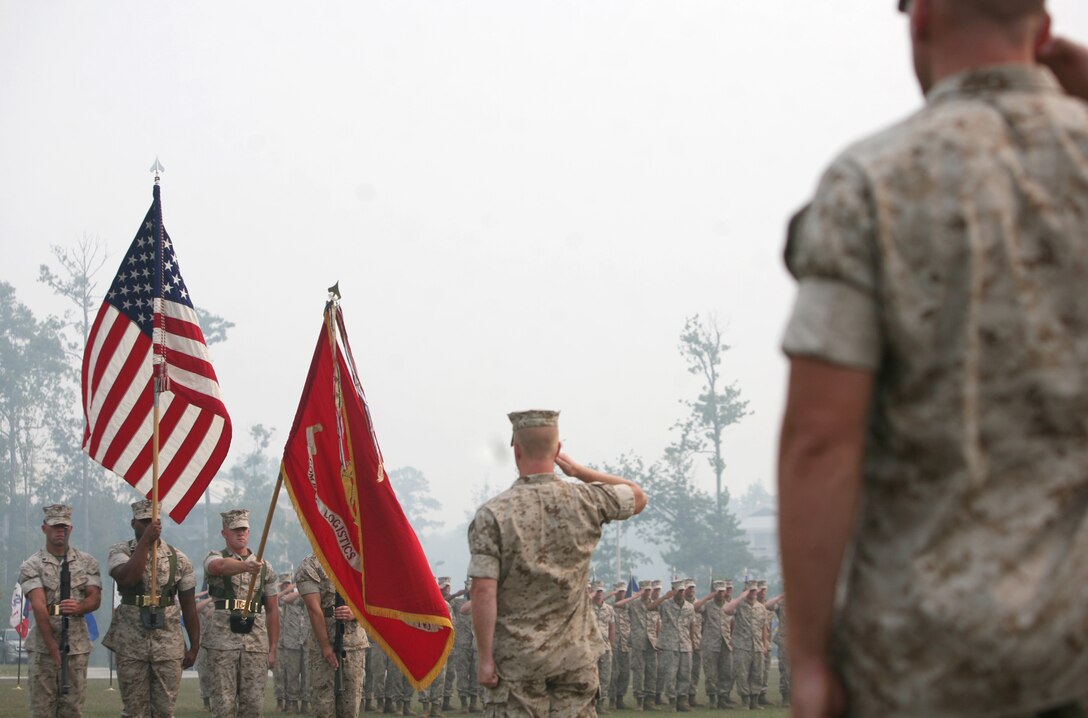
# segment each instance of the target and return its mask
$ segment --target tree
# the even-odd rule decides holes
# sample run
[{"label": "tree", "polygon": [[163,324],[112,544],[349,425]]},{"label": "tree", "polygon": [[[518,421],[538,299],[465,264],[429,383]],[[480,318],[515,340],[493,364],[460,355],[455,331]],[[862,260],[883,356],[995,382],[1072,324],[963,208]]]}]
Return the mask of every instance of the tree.
[{"label": "tree", "polygon": [[720,517],[723,512],[722,480],[725,464],[722,453],[722,440],[725,429],[749,414],[747,401],[740,400],[740,391],[735,384],[725,384],[720,374],[722,355],[731,348],[723,343],[721,329],[713,319],[707,325],[697,316],[687,317],[678,348],[687,363],[689,373],[700,376],[704,382],[698,397],[693,401],[685,401],[692,414],[681,423],[683,432],[691,435],[690,446],[701,453],[709,453],[708,461],[715,475],[715,508]]},{"label": "tree", "polygon": [[200,325],[205,338],[205,342],[209,346],[225,341],[229,330],[234,328],[235,324],[222,317],[200,307],[194,307]]},{"label": "tree", "polygon": [[644,512],[632,520],[641,534],[661,547],[661,559],[679,572],[691,576],[739,576],[744,567],[761,567],[764,562],[754,556],[735,516],[727,510],[719,511],[711,495],[694,485],[693,465],[698,443],[691,435],[689,425],[679,425],[680,435],[666,450],[661,460],[641,473],[641,483],[651,497],[652,509]]},{"label": "tree", "polygon": [[389,481],[406,516],[416,532],[421,533],[440,526],[442,522],[430,518],[431,513],[441,510],[441,503],[430,495],[429,482],[421,471],[408,465],[388,472]]},{"label": "tree", "polygon": [[748,487],[744,495],[739,498],[735,503],[736,513],[739,517],[744,517],[761,508],[774,508],[776,504],[776,498],[766,490],[760,481],[753,481]]},{"label": "tree", "polygon": [[[608,577],[618,580],[638,574],[640,568],[650,563],[650,557],[629,545],[629,532],[638,516],[628,520],[615,522],[610,526],[603,527],[600,541],[591,561],[591,574],[597,578],[604,580]],[[595,468],[607,473],[629,479],[641,485],[645,482],[647,470],[641,458],[632,454],[623,454],[614,461]]]},{"label": "tree", "polygon": [[[76,385],[80,383],[79,373],[94,314],[101,301],[95,276],[103,266],[107,257],[104,246],[99,238],[84,234],[80,241],[72,249],[52,244],[51,249],[60,268],[59,272],[54,272],[46,263],[39,266],[39,281],[47,285],[58,295],[70,301],[76,308],[76,317],[71,319],[69,313],[65,313],[65,326],[76,331],[77,337],[66,342],[70,369],[73,373]],[[91,474],[88,458],[81,451],[82,421],[70,421],[75,456],[68,456],[68,461],[78,472],[79,476],[81,512],[79,512],[82,543],[89,547],[91,490],[89,485]]]},{"label": "tree", "polygon": [[[21,527],[7,522],[4,545],[7,556],[14,554],[20,560],[29,554],[33,530],[40,522],[29,517],[32,507],[43,497],[58,501],[67,499],[72,493],[46,468],[58,436],[58,422],[69,416],[74,397],[65,354],[61,322],[52,316],[39,321],[28,308],[16,299],[15,290],[10,284],[0,281],[0,447],[3,451],[3,460],[0,464],[0,504],[9,516],[15,516],[15,506],[22,506]],[[5,575],[11,576],[10,566],[4,566]]]}]

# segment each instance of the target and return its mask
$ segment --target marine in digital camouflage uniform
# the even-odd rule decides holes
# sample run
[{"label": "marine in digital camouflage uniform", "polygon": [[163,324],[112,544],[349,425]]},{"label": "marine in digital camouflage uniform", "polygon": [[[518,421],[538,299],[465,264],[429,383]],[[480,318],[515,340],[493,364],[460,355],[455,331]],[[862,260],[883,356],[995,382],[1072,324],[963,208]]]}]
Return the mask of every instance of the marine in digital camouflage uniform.
[{"label": "marine in digital camouflage uniform", "polygon": [[678,579],[671,582],[671,590],[659,599],[657,610],[661,625],[658,641],[660,673],[663,681],[662,692],[665,701],[681,712],[688,712],[688,692],[690,679],[695,615],[694,608],[685,598],[686,580]]},{"label": "marine in digital camouflage uniform", "polygon": [[[599,683],[596,672],[599,629],[586,600],[590,558],[599,541],[603,523],[630,517],[645,507],[645,493],[632,482],[583,467],[560,452],[556,412],[532,411],[512,413],[514,455],[520,476],[513,486],[478,509],[468,531],[473,616],[479,657],[478,678],[485,691],[485,712],[491,716],[521,716],[536,715],[593,716]],[[580,483],[562,481],[553,472],[555,464]]]},{"label": "marine in digital camouflage uniform", "polygon": [[[638,583],[639,593],[629,598],[616,602],[619,606],[626,608],[631,626],[630,649],[630,658],[632,690],[638,710],[653,709],[656,680],[656,647],[651,639],[648,625],[652,620],[656,621],[655,609],[651,608],[652,580],[643,580]],[[645,700],[648,695],[650,700]]]},{"label": "marine in digital camouflage uniform", "polygon": [[[215,609],[207,623],[202,642],[207,651],[208,669],[211,675],[211,709],[215,718],[249,718],[262,715],[265,690],[269,668],[274,670],[280,629],[276,582],[277,574],[267,561],[257,562],[255,554],[248,548],[249,530],[248,510],[237,509],[221,513],[226,548],[208,553],[202,563]],[[253,625],[249,633],[235,633],[230,630],[231,610],[241,611],[246,608]],[[246,607],[245,602],[253,576],[257,578],[252,604]]]},{"label": "marine in digital camouflage uniform", "polygon": [[782,706],[788,707],[790,703],[791,686],[790,681],[790,667],[787,643],[788,635],[786,619],[786,613],[785,594],[780,595],[767,601],[767,607],[774,612],[776,619],[776,625],[773,637],[773,642],[778,652],[779,680],[780,693],[782,697]]},{"label": "marine in digital camouflage uniform", "polygon": [[[647,692],[653,695],[655,705],[661,705],[664,685],[664,676],[660,666],[661,649],[657,644],[659,639],[661,623],[659,614],[655,608],[654,612],[648,616],[647,631],[653,644],[656,648],[655,652],[647,657],[647,670],[653,678],[652,684],[646,687]],[[661,600],[662,581],[654,579],[651,597],[656,605]]]},{"label": "marine in digital camouflage uniform", "polygon": [[476,680],[476,649],[472,626],[471,614],[461,611],[469,602],[467,596],[463,595],[468,593],[471,587],[471,577],[466,580],[464,591],[454,594],[450,603],[450,609],[455,631],[455,641],[451,658],[451,663],[446,666],[446,702],[450,700],[454,683],[456,681],[460,705],[463,711],[479,712],[477,705],[479,690]]},{"label": "marine in digital camouflage uniform", "polygon": [[[697,700],[697,690],[702,664],[701,652],[700,648],[703,624],[703,615],[696,610],[694,618],[692,633],[693,637],[690,680],[688,691],[688,707],[697,707],[701,705]],[[686,578],[685,583],[685,600],[694,607],[696,591],[696,581],[692,578]]]},{"label": "marine in digital camouflage uniform", "polygon": [[[210,711],[211,681],[211,673],[207,666],[207,651],[205,646],[201,645],[194,668],[197,671],[202,701],[205,711]],[[196,594],[197,601],[196,605],[198,613],[202,636],[206,635],[206,627],[214,611],[214,600],[207,596],[207,591],[205,590]]]},{"label": "marine in digital camouflage uniform", "polygon": [[626,708],[624,701],[629,685],[631,668],[630,660],[631,650],[631,624],[627,606],[618,603],[625,598],[626,588],[626,582],[620,581],[613,585],[613,607],[615,616],[616,638],[613,648],[613,665],[611,685],[609,687],[609,707],[614,707],[621,710]]},{"label": "marine in digital camouflage uniform", "polygon": [[[734,677],[741,700],[741,705],[754,709],[761,708],[758,699],[761,685],[765,651],[770,647],[765,643],[766,624],[765,619],[765,610],[756,600],[758,590],[757,581],[748,581],[745,585],[745,590],[738,599],[730,604],[733,621],[732,643],[733,649],[733,669]],[[726,606],[726,614],[730,613],[730,608]]]},{"label": "marine in digital camouflage uniform", "polygon": [[[445,678],[448,663],[447,659],[447,665],[443,666],[442,670],[427,689],[419,691],[419,696],[423,709],[423,716],[440,716],[444,715],[442,711],[444,698]],[[436,579],[443,597],[449,603],[452,587],[452,579],[444,576]]]},{"label": "marine in digital camouflage uniform", "polygon": [[1088,85],[1074,98],[1036,58],[1053,49],[1043,0],[913,0],[903,23],[924,102],[904,120],[852,144],[830,163],[809,206],[791,221],[786,263],[798,282],[798,294],[782,346],[791,360],[789,400],[782,431],[779,503],[785,587],[791,593],[790,658],[794,662],[792,710],[822,712],[812,699],[843,687],[851,715],[864,717],[1084,715],[1086,711],[1088,543],[1088,319],[1085,243],[1088,212]]},{"label": "marine in digital camouflage uniform", "polygon": [[[115,654],[119,687],[126,718],[172,718],[184,668],[191,667],[196,661],[200,646],[200,624],[195,601],[196,578],[192,563],[183,552],[161,541],[161,519],[152,520],[152,501],[143,500],[132,504],[134,539],[114,544],[109,550],[107,565],[110,576],[116,581],[121,600],[102,643]],[[151,594],[152,546],[157,546],[156,554],[157,594]],[[162,628],[148,628],[153,612],[161,615]],[[181,622],[183,616],[189,641],[187,650]]]},{"label": "marine in digital camouflage uniform", "polygon": [[[357,718],[365,680],[365,652],[368,642],[365,630],[358,623],[350,607],[345,605],[336,606],[338,593],[315,554],[310,554],[300,563],[295,575],[295,582],[306,606],[311,632],[307,657],[310,677],[311,707],[316,718]],[[337,655],[335,649],[337,631],[342,631],[342,653]],[[337,690],[337,667],[341,673],[342,691]]]},{"label": "marine in digital camouflage uniform", "polygon": [[[45,546],[22,563],[19,574],[19,584],[34,616],[34,627],[27,639],[29,696],[31,715],[35,718],[76,718],[81,715],[85,699],[87,662],[92,648],[84,616],[99,608],[101,596],[101,580],[98,562],[91,556],[70,546],[68,542],[72,527],[72,511],[70,506],[55,504],[43,508],[44,520],[41,529],[45,537]],[[61,661],[59,643],[62,634],[63,616],[68,617],[68,693],[60,693]],[[60,596],[61,569],[66,560],[70,577],[70,597],[62,600]]]},{"label": "marine in digital camouflage uniform", "polygon": [[279,676],[284,704],[282,708],[283,712],[307,712],[310,699],[308,673],[308,662],[306,657],[307,641],[310,635],[310,627],[305,605],[293,582],[293,576],[289,573],[281,573],[280,578],[281,593],[277,601],[280,607],[281,624],[279,646],[275,674]]},{"label": "marine in digital camouflage uniform", "polygon": [[[766,580],[759,580],[757,583],[758,590],[757,597],[757,602],[764,610],[764,619],[767,635],[771,636],[774,615],[767,603],[767,596],[768,584]],[[759,701],[760,705],[772,705],[767,696],[771,662],[770,643],[768,642],[767,649],[765,653],[761,687],[759,694]]]},{"label": "marine in digital camouflage uniform", "polygon": [[593,610],[602,639],[601,654],[597,662],[597,671],[601,688],[597,704],[597,714],[607,713],[606,702],[607,689],[610,684],[613,667],[613,645],[616,637],[615,618],[615,609],[604,601],[605,583],[600,580],[593,584],[591,591]]},{"label": "marine in digital camouflage uniform", "polygon": [[728,606],[731,601],[731,582],[716,580],[712,582],[711,592],[694,604],[696,611],[702,615],[703,628],[700,644],[708,699],[710,708],[726,708],[730,707],[729,692],[732,683],[731,615],[725,612],[727,606],[731,610],[736,606]]}]

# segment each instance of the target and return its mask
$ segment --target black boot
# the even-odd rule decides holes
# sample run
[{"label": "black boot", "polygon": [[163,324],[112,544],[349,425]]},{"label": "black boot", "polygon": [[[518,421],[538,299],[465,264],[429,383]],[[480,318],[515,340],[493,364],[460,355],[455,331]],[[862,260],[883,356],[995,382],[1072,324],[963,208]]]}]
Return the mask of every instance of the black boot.
[{"label": "black boot", "polygon": [[389,698],[385,698],[383,706],[383,714],[391,714],[395,713],[394,703],[393,699]]}]

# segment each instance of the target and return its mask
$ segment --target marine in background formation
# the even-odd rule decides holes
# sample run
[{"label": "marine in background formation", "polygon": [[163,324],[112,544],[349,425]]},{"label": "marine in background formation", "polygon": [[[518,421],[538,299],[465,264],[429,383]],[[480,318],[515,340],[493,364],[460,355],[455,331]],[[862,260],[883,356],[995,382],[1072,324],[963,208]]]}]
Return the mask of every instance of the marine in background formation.
[{"label": "marine in background formation", "polygon": [[367,633],[358,623],[351,608],[339,600],[335,587],[315,554],[310,554],[300,564],[295,575],[295,582],[306,608],[311,634],[307,656],[310,684],[311,707],[316,718],[357,718],[365,680],[365,649],[368,645]]},{"label": "marine in background formation", "polygon": [[310,709],[309,674],[306,650],[311,632],[305,603],[295,584],[291,573],[280,573],[279,600],[281,624],[277,666],[273,674],[277,677],[281,692],[277,698],[282,702],[277,707],[281,712],[296,713],[308,713]]}]

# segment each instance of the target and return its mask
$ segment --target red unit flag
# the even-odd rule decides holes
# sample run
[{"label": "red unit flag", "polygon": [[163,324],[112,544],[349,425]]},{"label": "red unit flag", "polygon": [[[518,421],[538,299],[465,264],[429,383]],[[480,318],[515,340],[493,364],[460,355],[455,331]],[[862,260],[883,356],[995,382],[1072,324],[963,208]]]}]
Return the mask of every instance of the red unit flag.
[{"label": "red unit flag", "polygon": [[201,496],[226,457],[233,431],[192,301],[183,281],[170,238],[162,224],[160,188],[154,185],[153,202],[110,287],[90,331],[82,365],[82,398],[86,423],[82,448],[98,463],[122,477],[148,498],[152,492],[152,446],[155,373],[160,377],[160,500],[172,519],[180,524]]},{"label": "red unit flag", "polygon": [[417,690],[429,685],[444,667],[455,636],[447,607],[421,546],[396,497],[388,477],[344,328],[342,312],[335,302],[327,304],[324,322],[280,467],[292,501],[317,556],[348,606]]}]

